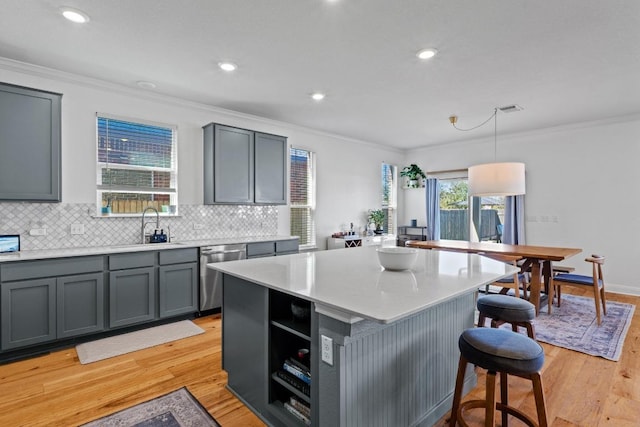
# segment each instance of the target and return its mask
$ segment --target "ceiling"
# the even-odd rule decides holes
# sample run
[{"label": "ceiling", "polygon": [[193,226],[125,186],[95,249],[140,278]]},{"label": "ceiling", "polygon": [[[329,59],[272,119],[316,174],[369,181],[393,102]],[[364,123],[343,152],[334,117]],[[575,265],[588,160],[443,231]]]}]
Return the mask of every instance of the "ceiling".
[{"label": "ceiling", "polygon": [[[640,1],[628,0],[480,0],[182,0],[3,0],[0,21],[0,56],[121,84],[138,90],[137,81],[150,81],[157,85],[153,92],[290,123],[359,140],[405,149],[494,135],[491,123],[472,132],[455,131],[449,122],[449,115],[458,115],[458,127],[470,128],[489,118],[495,108],[518,103],[525,110],[512,114],[498,113],[498,134],[516,132],[640,113]],[[58,10],[62,5],[76,7],[90,16],[88,24],[75,24],[63,19]],[[417,59],[416,52],[427,47],[436,47],[440,53],[428,62]],[[218,62],[233,61],[239,68],[231,74],[218,69]],[[326,98],[319,103],[308,96],[315,91],[326,92]]]}]

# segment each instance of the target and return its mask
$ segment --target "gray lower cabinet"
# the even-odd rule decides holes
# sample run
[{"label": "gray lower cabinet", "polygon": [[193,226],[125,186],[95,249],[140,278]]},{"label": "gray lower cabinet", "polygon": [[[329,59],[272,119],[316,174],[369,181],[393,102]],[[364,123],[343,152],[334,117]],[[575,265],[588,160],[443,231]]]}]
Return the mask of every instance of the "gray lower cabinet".
[{"label": "gray lower cabinet", "polygon": [[268,324],[266,320],[268,315],[268,289],[225,274],[223,278],[222,368],[228,372],[228,387],[239,396],[255,411],[259,413],[264,413],[267,407],[268,379],[269,375],[267,361],[255,356],[268,354]]},{"label": "gray lower cabinet", "polygon": [[2,280],[0,284],[1,312],[0,317],[1,349],[4,351],[65,338],[97,332],[104,329],[104,258],[100,256],[81,257],[5,263],[0,264],[0,276]]},{"label": "gray lower cabinet", "polygon": [[287,174],[287,137],[266,134],[219,124],[211,123],[203,127],[203,148],[204,204],[286,204]]},{"label": "gray lower cabinet", "polygon": [[198,248],[177,249],[123,253],[108,255],[60,258],[0,263],[0,351],[7,351],[73,337],[98,333],[102,331],[198,312]]},{"label": "gray lower cabinet", "polygon": [[168,250],[111,255],[109,259],[109,327],[114,328],[136,324],[179,315],[197,312],[198,268],[198,248],[185,248]]},{"label": "gray lower cabinet", "polygon": [[0,83],[0,156],[0,200],[19,201],[35,201],[60,202],[61,196],[61,94],[54,93],[23,87]]},{"label": "gray lower cabinet", "polygon": [[114,271],[109,272],[109,327],[113,328],[131,325],[139,323],[151,321],[156,319],[156,292],[155,271],[155,267],[144,267]]},{"label": "gray lower cabinet", "polygon": [[51,341],[56,338],[56,278],[48,278],[6,283],[2,283],[1,294],[1,318],[2,350],[6,350]]},{"label": "gray lower cabinet", "polygon": [[274,256],[291,254],[299,252],[299,238],[293,238],[295,239],[247,243],[247,258],[254,258]]},{"label": "gray lower cabinet", "polygon": [[98,332],[104,330],[104,273],[87,274],[57,278],[56,288],[57,338],[64,338]]},{"label": "gray lower cabinet", "polygon": [[198,285],[198,266],[196,262],[186,264],[168,265],[159,267],[159,275],[158,279],[159,291],[159,314],[160,318],[172,317],[177,315],[196,312],[198,308],[197,283]]}]

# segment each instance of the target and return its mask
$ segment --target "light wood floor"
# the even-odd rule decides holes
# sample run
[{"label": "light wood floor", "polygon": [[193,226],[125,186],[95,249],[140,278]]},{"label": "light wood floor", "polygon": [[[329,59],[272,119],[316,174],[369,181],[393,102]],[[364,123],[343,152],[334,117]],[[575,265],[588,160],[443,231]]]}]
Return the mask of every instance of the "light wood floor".
[{"label": "light wood floor", "polygon": [[[226,373],[220,369],[221,347],[221,321],[218,315],[195,320],[207,333],[161,346],[86,365],[80,365],[74,348],[58,351],[48,355],[0,366],[0,426],[75,426],[185,386],[224,427],[264,426],[262,422],[247,409],[225,388]],[[581,426],[640,426],[640,297],[609,294],[609,300],[633,303],[638,307],[624,345],[623,353],[619,362],[613,362],[544,344],[546,360],[543,372],[543,379],[550,425],[554,427]],[[536,414],[528,382],[514,378],[510,383],[510,403],[531,414]],[[467,398],[478,398],[484,395],[484,376],[479,370],[479,385]],[[473,425],[481,425],[481,412],[474,411],[469,415]],[[438,422],[436,426],[445,426],[448,415]]]}]

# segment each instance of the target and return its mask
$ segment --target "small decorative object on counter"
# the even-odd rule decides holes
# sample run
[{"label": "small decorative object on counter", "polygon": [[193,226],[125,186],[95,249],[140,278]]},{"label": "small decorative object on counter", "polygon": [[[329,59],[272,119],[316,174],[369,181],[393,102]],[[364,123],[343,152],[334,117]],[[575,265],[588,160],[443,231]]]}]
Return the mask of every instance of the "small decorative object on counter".
[{"label": "small decorative object on counter", "polygon": [[383,226],[385,218],[385,213],[381,208],[376,210],[368,210],[368,218],[369,222],[375,224],[375,229],[374,234],[383,234]]},{"label": "small decorative object on counter", "polygon": [[411,164],[403,168],[399,174],[403,177],[407,177],[407,185],[406,183],[407,188],[417,188],[421,187],[420,180],[426,179],[426,174],[422,171],[420,167],[415,164]]},{"label": "small decorative object on counter", "polygon": [[410,269],[416,261],[418,254],[418,249],[401,247],[383,247],[377,249],[378,256],[380,264],[387,270],[394,271],[400,271]]},{"label": "small decorative object on counter", "polygon": [[417,227],[417,220],[415,219],[411,219],[410,222],[410,226],[413,227]]},{"label": "small decorative object on counter", "polygon": [[163,229],[162,228],[159,232],[158,229],[154,229],[154,234],[150,236],[149,244],[150,243],[166,243],[168,240],[167,234],[165,234]]}]

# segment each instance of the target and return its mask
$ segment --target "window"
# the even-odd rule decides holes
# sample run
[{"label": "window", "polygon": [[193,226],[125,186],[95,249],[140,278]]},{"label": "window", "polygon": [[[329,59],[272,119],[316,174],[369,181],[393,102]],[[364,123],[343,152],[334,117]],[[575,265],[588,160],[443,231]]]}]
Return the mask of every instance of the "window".
[{"label": "window", "polygon": [[396,184],[397,180],[396,171],[397,168],[393,165],[382,163],[381,173],[382,181],[382,208],[385,213],[385,222],[383,227],[386,232],[390,234],[396,234],[396,228],[397,198]]},{"label": "window", "polygon": [[177,131],[176,126],[135,122],[98,113],[97,120],[97,204],[98,208],[110,206],[112,214],[141,214],[146,207],[152,207],[161,212],[170,212],[174,215],[177,202]]},{"label": "window", "polygon": [[[440,239],[479,241],[499,241],[501,237],[501,226],[504,220],[504,208],[505,198],[500,196],[476,197],[468,197],[468,181],[465,170],[464,176],[458,176],[454,173],[439,177],[440,195]],[[469,202],[471,202],[472,215],[469,219]]]},{"label": "window", "polygon": [[291,148],[290,151],[290,227],[291,235],[296,235],[300,237],[300,244],[302,248],[315,247],[316,243],[314,214],[315,208],[315,164],[314,153],[303,149]]}]

